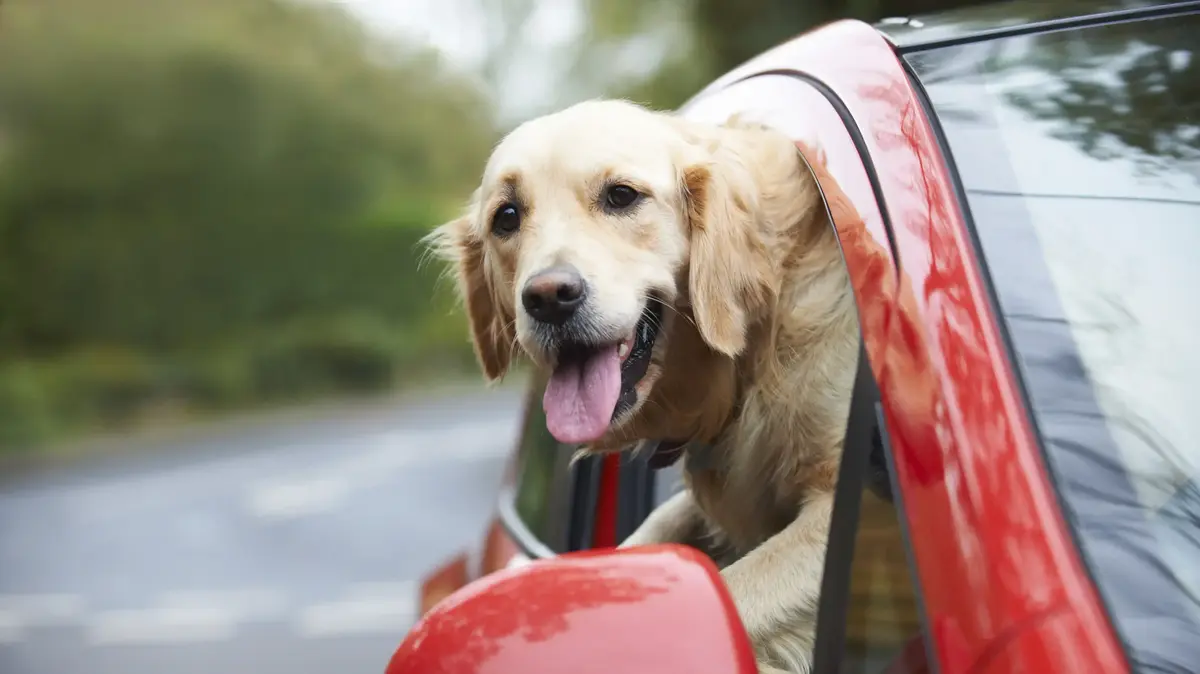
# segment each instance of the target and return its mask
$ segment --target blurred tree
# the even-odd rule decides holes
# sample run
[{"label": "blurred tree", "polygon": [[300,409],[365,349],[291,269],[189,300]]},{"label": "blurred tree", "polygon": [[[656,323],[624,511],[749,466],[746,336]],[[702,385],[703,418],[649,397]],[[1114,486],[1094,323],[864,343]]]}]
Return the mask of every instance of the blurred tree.
[{"label": "blurred tree", "polygon": [[1099,158],[1130,157],[1152,172],[1164,159],[1171,167],[1189,166],[1200,181],[1200,65],[1196,56],[1200,21],[1193,15],[1159,22],[1114,24],[1082,33],[1034,37],[1037,47],[1027,55],[1028,64],[1048,74],[1039,83],[1011,93],[1008,100],[1054,125],[1056,135],[1077,144],[1086,152]]},{"label": "blurred tree", "polygon": [[[19,369],[21,379],[11,386],[0,381],[9,398],[56,405],[40,372],[77,397],[96,382],[97,394],[131,399],[177,381],[217,376],[280,396],[302,392],[303,385],[253,383],[255,372],[275,378],[276,364],[326,358],[328,367],[307,367],[315,378],[340,376],[375,388],[392,377],[395,363],[430,361],[415,355],[466,347],[465,337],[445,345],[449,312],[444,293],[432,302],[437,270],[418,270],[417,239],[450,211],[473,185],[496,132],[485,96],[432,52],[371,36],[334,3],[290,0],[11,0],[0,6],[0,380]],[[230,349],[244,353],[239,367],[211,354]],[[36,359],[37,369],[15,367],[20,360]],[[384,374],[361,372],[378,365]]]},{"label": "blurred tree", "polygon": [[481,97],[455,80],[434,55],[373,40],[332,5],[271,0],[221,0],[163,3],[152,0],[25,0],[4,7],[5,38],[0,47],[0,133],[6,141],[0,176],[0,269],[4,270],[3,332],[9,348],[50,352],[93,339],[159,348],[199,340],[351,300],[335,286],[350,273],[377,284],[399,297],[418,293],[401,285],[412,278],[413,251],[396,247],[393,269],[363,267],[362,248],[371,234],[346,230],[380,221],[426,229],[473,180],[494,133]]},{"label": "blurred tree", "polygon": [[[602,93],[628,97],[665,110],[678,106],[710,81],[765,50],[815,26],[841,18],[875,21],[890,16],[908,16],[981,5],[977,19],[993,15],[1034,20],[1077,6],[1084,9],[1096,4],[1091,0],[1057,0],[1053,2],[985,2],[966,0],[818,0],[800,3],[794,0],[582,0],[587,29],[572,53],[574,66],[556,105]],[[973,19],[961,19],[965,27]]]}]

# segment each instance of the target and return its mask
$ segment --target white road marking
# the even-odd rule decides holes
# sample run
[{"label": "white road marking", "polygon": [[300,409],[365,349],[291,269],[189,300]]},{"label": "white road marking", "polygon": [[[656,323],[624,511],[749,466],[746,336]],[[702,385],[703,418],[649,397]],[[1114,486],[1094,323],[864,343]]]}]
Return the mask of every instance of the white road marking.
[{"label": "white road marking", "polygon": [[19,617],[14,612],[4,611],[0,610],[0,645],[16,643],[22,641],[25,635],[24,626]]},{"label": "white road marking", "polygon": [[452,461],[465,461],[503,456],[509,452],[516,437],[516,419],[498,419],[490,422],[460,425],[455,427],[423,431],[394,431],[380,434],[367,440],[370,448],[346,458],[303,473],[254,485],[248,493],[246,507],[254,517],[269,520],[287,519],[329,512],[340,506],[349,494],[378,485],[411,465]]},{"label": "white road marking", "polygon": [[260,485],[252,491],[249,500],[249,510],[257,517],[265,519],[278,519],[299,517],[327,512],[337,507],[344,500],[350,486],[344,478],[318,478],[310,481],[286,482]]},{"label": "white road marking", "polygon": [[107,611],[92,616],[87,622],[87,640],[92,645],[190,643],[217,641],[233,638],[238,626],[250,622],[281,621],[287,618],[287,599],[282,593],[273,589],[244,589],[208,591],[175,591],[162,595],[154,607],[147,609]]},{"label": "white road marking", "polygon": [[0,595],[0,644],[8,644],[17,643],[25,639],[29,628],[63,626],[76,623],[84,613],[85,605],[81,596],[70,594],[21,594],[19,595]]},{"label": "white road marking", "polygon": [[357,598],[385,598],[415,600],[418,589],[418,582],[407,581],[383,581],[354,583],[349,585],[346,591],[347,596]]},{"label": "white road marking", "polygon": [[218,608],[201,606],[197,607],[172,607],[138,610],[107,611],[95,615],[88,622],[86,633],[87,642],[94,646],[161,644],[170,643],[195,643],[227,640],[233,637],[237,624],[236,613]]},{"label": "white road marking", "polygon": [[[290,449],[326,446],[332,441],[313,439],[288,444],[274,444],[265,452],[204,460],[133,475],[119,479],[88,483],[51,490],[19,491],[0,493],[0,501],[28,504],[39,504],[44,501],[65,502],[84,513],[97,512],[111,515],[117,507],[134,508],[156,507],[157,502],[177,497],[181,489],[205,489],[217,475],[228,475],[235,479],[249,472],[264,472],[264,468],[276,466],[280,453]],[[432,448],[426,460],[436,461],[442,458],[458,460],[506,453],[516,437],[518,414],[512,414],[481,421],[476,420],[455,428],[438,428],[421,431],[372,434],[351,433],[342,439],[341,444],[353,446],[361,442],[372,442],[372,437],[411,436],[424,442],[411,446],[416,451]],[[483,438],[482,446],[460,451],[447,447],[462,437],[464,431],[476,438]],[[138,494],[136,499],[129,498],[129,494]]]},{"label": "white road marking", "polygon": [[284,593],[276,590],[251,588],[245,589],[210,591],[172,591],[161,596],[159,605],[166,608],[220,611],[225,611],[235,616],[238,622],[281,620],[288,614],[288,601]]},{"label": "white road marking", "polygon": [[95,647],[180,644],[222,641],[236,638],[238,629],[250,623],[289,623],[300,638],[332,638],[360,634],[393,634],[399,637],[416,622],[418,607],[418,583],[410,581],[383,581],[350,584],[337,599],[295,608],[281,590],[257,588],[207,591],[195,590],[173,591],[162,595],[148,608],[105,610],[89,614],[84,611],[82,598],[72,595],[0,596],[0,646],[24,641],[29,627],[73,623],[82,625],[86,642]]},{"label": "white road marking", "polygon": [[27,626],[54,626],[74,623],[84,613],[85,603],[82,597],[72,594],[58,593],[60,594],[36,594],[0,595],[0,616],[7,615]]},{"label": "white road marking", "polygon": [[416,610],[411,602],[398,602],[394,600],[381,600],[360,599],[311,605],[302,611],[295,626],[297,633],[307,639],[369,633],[395,634],[399,639],[416,621]]},{"label": "white road marking", "polygon": [[307,606],[299,613],[293,626],[295,631],[304,639],[333,637],[369,633],[395,634],[399,639],[417,619],[417,585],[411,582],[392,583],[365,583],[349,587],[346,599]]}]

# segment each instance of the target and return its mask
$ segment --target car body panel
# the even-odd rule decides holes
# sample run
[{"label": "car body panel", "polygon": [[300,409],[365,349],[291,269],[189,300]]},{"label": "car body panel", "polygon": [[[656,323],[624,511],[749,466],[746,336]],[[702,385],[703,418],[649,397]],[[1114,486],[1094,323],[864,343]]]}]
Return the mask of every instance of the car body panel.
[{"label": "car body panel", "polygon": [[419,615],[424,615],[442,600],[481,575],[470,572],[470,555],[467,551],[456,555],[442,563],[421,580],[419,592]]},{"label": "car body panel", "polygon": [[616,454],[611,454],[603,458],[596,507],[596,514],[593,524],[593,548],[611,548],[617,545],[616,525],[618,504],[618,495],[620,472],[620,456]]},{"label": "car body panel", "polygon": [[684,546],[653,546],[628,550],[571,553],[516,569],[496,572],[459,590],[426,614],[406,637],[386,670],[386,674],[444,674],[556,673],[569,669],[574,674],[608,674],[612,672],[653,672],[657,674],[752,674],[757,670],[752,651],[730,597],[714,564],[701,553]]}]

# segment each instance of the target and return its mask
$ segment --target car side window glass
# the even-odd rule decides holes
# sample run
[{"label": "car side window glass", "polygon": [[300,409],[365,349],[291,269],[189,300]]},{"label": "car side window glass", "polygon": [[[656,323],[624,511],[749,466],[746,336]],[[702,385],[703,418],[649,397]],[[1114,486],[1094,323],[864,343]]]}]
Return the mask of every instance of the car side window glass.
[{"label": "car side window glass", "polygon": [[554,438],[547,429],[539,393],[527,403],[518,453],[515,501],[515,511],[525,528],[545,546],[557,553],[566,552],[571,509],[572,471],[570,463],[572,452]]},{"label": "car side window glass", "polygon": [[839,671],[845,674],[878,674],[885,671],[898,674],[917,674],[928,670],[918,665],[924,658],[920,609],[908,562],[906,546],[896,507],[869,489],[863,491],[851,568],[851,575],[847,609],[844,654]]},{"label": "car side window glass", "polygon": [[685,488],[682,471],[683,461],[678,461],[673,464],[653,471],[653,505],[657,507]]}]

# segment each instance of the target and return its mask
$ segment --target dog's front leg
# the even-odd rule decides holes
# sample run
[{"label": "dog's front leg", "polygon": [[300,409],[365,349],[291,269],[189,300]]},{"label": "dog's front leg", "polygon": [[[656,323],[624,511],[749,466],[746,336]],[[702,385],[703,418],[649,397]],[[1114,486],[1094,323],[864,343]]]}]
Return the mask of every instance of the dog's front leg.
[{"label": "dog's front leg", "polygon": [[736,605],[744,626],[753,642],[761,671],[773,671],[777,668],[797,674],[810,672],[818,601],[829,534],[833,500],[832,494],[820,494],[806,503],[795,520],[781,531],[723,570],[722,574]]},{"label": "dog's front leg", "polygon": [[619,547],[630,547],[662,543],[690,543],[701,528],[703,523],[702,514],[689,491],[685,490],[676,494],[652,511],[647,518]]}]

